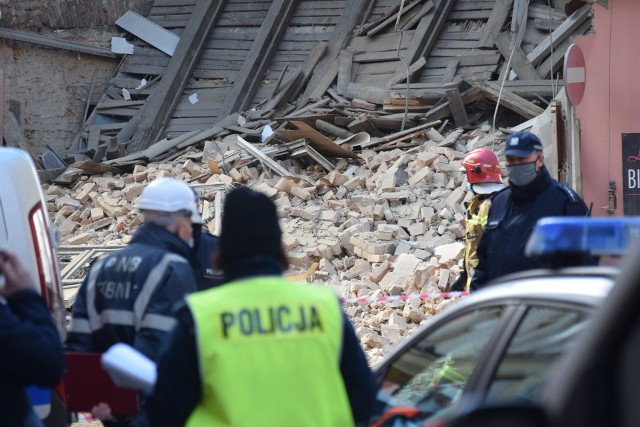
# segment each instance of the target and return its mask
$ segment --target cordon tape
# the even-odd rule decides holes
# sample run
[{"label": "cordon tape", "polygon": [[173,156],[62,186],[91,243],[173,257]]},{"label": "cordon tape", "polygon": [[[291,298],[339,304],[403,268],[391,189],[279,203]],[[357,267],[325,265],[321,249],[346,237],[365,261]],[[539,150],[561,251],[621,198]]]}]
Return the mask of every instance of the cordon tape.
[{"label": "cordon tape", "polygon": [[457,297],[465,297],[470,295],[470,292],[447,292],[443,293],[431,293],[421,294],[399,295],[376,297],[348,298],[339,299],[342,304],[364,304],[376,302],[385,302],[402,300],[423,299],[445,299]]}]

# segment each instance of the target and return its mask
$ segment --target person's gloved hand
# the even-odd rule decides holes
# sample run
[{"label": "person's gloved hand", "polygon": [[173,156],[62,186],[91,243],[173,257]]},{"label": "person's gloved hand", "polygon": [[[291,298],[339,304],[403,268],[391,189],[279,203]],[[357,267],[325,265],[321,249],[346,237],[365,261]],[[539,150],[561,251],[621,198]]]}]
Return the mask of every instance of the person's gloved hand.
[{"label": "person's gloved hand", "polygon": [[455,292],[462,292],[466,290],[466,286],[468,278],[466,271],[463,271],[450,286],[450,291]]}]

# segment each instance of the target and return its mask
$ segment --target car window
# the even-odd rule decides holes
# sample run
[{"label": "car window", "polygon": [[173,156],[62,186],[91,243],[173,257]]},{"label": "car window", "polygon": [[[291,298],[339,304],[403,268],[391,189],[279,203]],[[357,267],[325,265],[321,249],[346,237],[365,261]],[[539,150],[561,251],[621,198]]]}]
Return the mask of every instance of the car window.
[{"label": "car window", "polygon": [[568,347],[580,331],[584,329],[588,317],[587,313],[573,309],[538,306],[530,306],[526,313],[509,344],[496,372],[491,382],[487,397],[488,401],[503,401],[509,399],[523,399],[530,400],[536,398],[541,385],[545,380],[552,364]]},{"label": "car window", "polygon": [[432,415],[446,408],[460,397],[470,375],[500,322],[505,310],[504,306],[495,306],[475,310],[449,320],[407,349],[396,361],[391,364],[385,375],[378,398],[385,403],[385,409],[400,406],[408,406],[418,408],[423,413]]}]

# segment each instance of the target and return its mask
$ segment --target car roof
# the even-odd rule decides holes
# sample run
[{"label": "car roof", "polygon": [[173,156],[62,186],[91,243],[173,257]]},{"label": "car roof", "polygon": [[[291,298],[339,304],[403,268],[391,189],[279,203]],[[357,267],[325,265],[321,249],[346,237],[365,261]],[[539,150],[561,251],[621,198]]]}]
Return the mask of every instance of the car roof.
[{"label": "car roof", "polygon": [[606,297],[620,272],[619,268],[602,266],[594,267],[567,268],[559,270],[541,269],[505,276],[478,291],[472,292],[472,297],[474,303],[486,300],[509,298],[537,298],[563,300],[585,300],[592,299],[596,302]]}]

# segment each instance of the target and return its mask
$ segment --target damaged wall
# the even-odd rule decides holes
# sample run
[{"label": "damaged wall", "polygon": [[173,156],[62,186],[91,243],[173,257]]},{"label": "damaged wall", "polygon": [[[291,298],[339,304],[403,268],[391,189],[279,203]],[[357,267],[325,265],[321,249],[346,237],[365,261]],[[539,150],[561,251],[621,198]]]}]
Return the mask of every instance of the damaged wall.
[{"label": "damaged wall", "polygon": [[[34,154],[40,154],[48,145],[58,153],[65,153],[81,126],[87,98],[95,70],[97,70],[94,84],[93,95],[97,99],[103,92],[109,79],[114,75],[119,60],[35,46],[25,43],[2,40],[0,44],[0,60],[5,76],[5,109],[11,108],[19,120],[23,134],[32,147]],[[111,33],[101,30],[76,30],[67,37],[76,41],[81,40],[96,46],[109,46]]]}]

